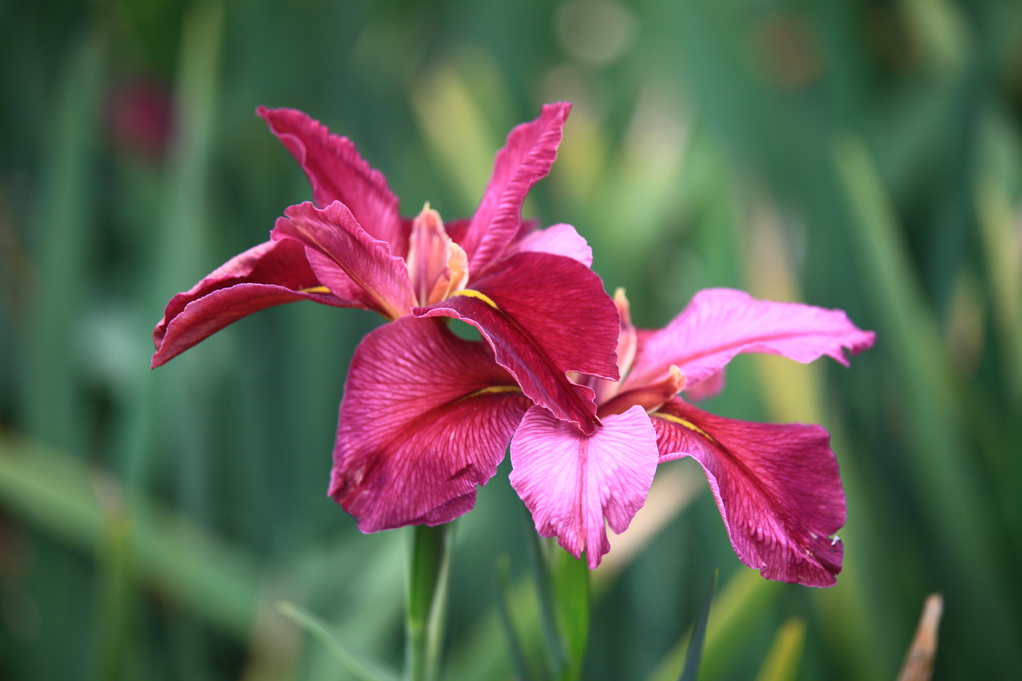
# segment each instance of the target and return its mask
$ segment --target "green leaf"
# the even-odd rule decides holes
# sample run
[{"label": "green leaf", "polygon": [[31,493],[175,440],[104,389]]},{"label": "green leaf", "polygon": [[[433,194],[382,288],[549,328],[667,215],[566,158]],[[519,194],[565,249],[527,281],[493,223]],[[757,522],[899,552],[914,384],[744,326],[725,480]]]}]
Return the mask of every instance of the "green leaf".
[{"label": "green leaf", "polygon": [[695,623],[691,639],[686,656],[684,668],[680,677],[679,681],[696,681],[699,672],[706,635],[707,625],[709,618],[711,604],[718,580],[719,570],[715,570],[702,606],[699,617]]},{"label": "green leaf", "polygon": [[36,273],[30,313],[30,340],[26,345],[24,416],[29,433],[68,449],[80,446],[84,424],[80,392],[76,389],[75,332],[80,325],[87,286],[87,269],[94,245],[90,238],[96,193],[93,188],[103,97],[107,45],[105,31],[89,31],[71,41],[56,97],[47,107],[54,113],[45,137],[48,143],[41,166],[43,178],[37,224],[33,231],[39,236],[34,254]]},{"label": "green leaf", "polygon": [[[701,665],[705,678],[717,678],[735,658],[733,651],[744,646],[755,628],[772,606],[783,585],[763,579],[756,571],[741,568],[725,585],[716,600],[713,620],[709,622]],[[674,681],[682,672],[686,661],[692,629],[682,635],[649,677],[649,681]]]},{"label": "green leaf", "polygon": [[552,558],[554,575],[554,588],[556,603],[556,619],[562,648],[567,654],[566,663],[559,677],[566,681],[580,679],[588,641],[590,598],[590,573],[586,561],[578,559],[556,546]]},{"label": "green leaf", "polygon": [[590,596],[591,592],[590,573],[585,560],[576,559],[551,540],[544,540],[535,531],[527,513],[526,530],[531,572],[539,604],[540,624],[542,630],[546,665],[549,675],[563,681],[572,681],[581,677],[588,639]]},{"label": "green leaf", "polygon": [[309,634],[318,640],[349,671],[361,681],[397,681],[397,674],[386,669],[380,664],[367,660],[363,657],[349,650],[329,631],[328,624],[313,614],[289,602],[283,601],[277,605],[279,611],[298,625]]},{"label": "green leaf", "polygon": [[510,581],[509,566],[510,560],[507,555],[498,556],[497,565],[497,583],[498,589],[497,608],[499,617],[506,636],[511,659],[517,675],[525,681],[533,678],[529,671],[521,639],[511,615],[511,604],[514,598]]},{"label": "green leaf", "polygon": [[962,386],[955,385],[951,363],[943,346],[937,323],[926,303],[899,226],[896,212],[870,153],[858,138],[849,134],[838,138],[833,148],[834,161],[866,274],[867,288],[879,322],[877,330],[895,359],[896,378],[904,390],[905,419],[902,426],[916,490],[944,556],[958,575],[974,574],[976,565],[984,566],[984,578],[971,583],[971,593],[991,628],[990,642],[999,646],[1003,655],[1017,657],[1018,624],[1002,595],[1010,578],[1002,566],[992,535],[985,530],[996,513],[975,469],[963,432]]},{"label": "green leaf", "polygon": [[558,624],[558,613],[559,605],[556,593],[555,579],[552,574],[551,561],[556,560],[555,547],[551,547],[535,532],[530,516],[523,507],[524,528],[528,552],[530,571],[539,607],[539,620],[542,636],[544,658],[543,662],[547,675],[554,678],[559,677],[567,665],[567,651],[564,639]]}]

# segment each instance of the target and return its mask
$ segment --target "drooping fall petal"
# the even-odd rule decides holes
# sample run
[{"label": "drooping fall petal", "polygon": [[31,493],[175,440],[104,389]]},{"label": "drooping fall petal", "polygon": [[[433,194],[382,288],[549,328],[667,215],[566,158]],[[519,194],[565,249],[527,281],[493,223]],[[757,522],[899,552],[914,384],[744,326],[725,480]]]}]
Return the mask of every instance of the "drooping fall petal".
[{"label": "drooping fall petal", "polygon": [[591,267],[593,260],[592,250],[584,238],[570,225],[561,223],[539,230],[535,230],[527,234],[520,240],[512,243],[505,252],[506,257],[519,252],[543,252],[566,256],[578,261],[587,267]]},{"label": "drooping fall petal", "polygon": [[569,382],[565,372],[572,371],[617,380],[616,351],[619,323],[615,305],[604,291],[599,277],[581,264],[571,259],[546,253],[520,253],[503,261],[500,269],[473,283],[474,288],[429,307],[413,309],[413,314],[424,317],[443,316],[461,319],[477,327],[493,348],[496,361],[513,375],[526,395],[561,419],[572,421],[588,433],[594,431],[596,410],[592,389]]},{"label": "drooping fall petal", "polygon": [[464,238],[459,242],[469,256],[470,271],[475,276],[483,273],[498,260],[521,227],[521,208],[526,195],[533,185],[548,173],[556,157],[556,152],[562,137],[562,129],[571,107],[568,103],[545,104],[539,117],[533,121],[516,126],[508,135],[505,146],[497,153],[491,178]]},{"label": "drooping fall petal", "polygon": [[292,109],[270,109],[261,106],[256,111],[304,169],[312,187],[314,202],[320,207],[325,207],[336,200],[345,204],[361,227],[372,237],[390,243],[392,253],[400,258],[406,255],[407,235],[399,216],[399,201],[389,188],[384,175],[370,166],[358,152],[355,145],[348,138],[330,134],[328,128],[300,111]]},{"label": "drooping fall petal", "polygon": [[368,235],[361,228],[345,205],[336,201],[321,210],[308,201],[285,209],[285,217],[278,219],[270,237],[275,240],[287,238],[293,239],[305,246],[308,260],[319,281],[337,295],[361,301],[366,308],[377,311],[391,319],[407,314],[416,302],[404,260],[390,254],[387,244]]},{"label": "drooping fall petal", "polygon": [[531,404],[509,375],[494,363],[490,350],[484,343],[465,341],[451,334],[443,320],[404,317],[379,328],[368,335],[358,347],[351,364],[341,407],[329,494],[358,520],[360,530],[370,532],[412,524],[434,525],[447,522],[471,509],[478,488],[492,477],[524,412]]},{"label": "drooping fall petal", "polygon": [[542,408],[533,406],[525,415],[511,445],[512,472],[509,480],[532,514],[539,534],[545,537],[557,536],[559,544],[577,558],[585,551],[589,567],[594,569],[610,549],[604,522],[616,533],[623,532],[645,500],[657,466],[656,434],[645,411],[638,405],[619,415],[609,415],[592,435],[585,435],[571,424],[555,418]]},{"label": "drooping fall petal", "polygon": [[304,299],[340,307],[362,307],[361,302],[336,296],[328,292],[314,293],[323,287],[306,259],[304,248],[293,240],[280,242],[266,242],[236,256],[203,279],[189,291],[175,295],[166,306],[164,316],[154,329],[153,338],[156,349],[151,361],[153,368],[159,366],[242,317],[272,306]]},{"label": "drooping fall petal", "polygon": [[650,417],[657,432],[661,462],[690,455],[702,465],[736,553],[745,565],[760,570],[764,578],[819,587],[833,585],[842,566],[843,544],[833,535],[844,525],[846,507],[837,461],[829,445],[829,435],[821,426],[759,424],[717,417],[675,398]]},{"label": "drooping fall petal", "polygon": [[695,386],[720,370],[738,353],[757,352],[777,354],[806,364],[826,354],[846,366],[845,349],[855,354],[872,346],[876,334],[856,328],[843,311],[827,309],[801,304],[758,300],[741,291],[729,289],[707,289],[697,293],[687,307],[663,329],[649,333],[642,338],[641,349],[631,373],[625,380],[626,388],[643,384],[660,378],[673,365],[678,366],[690,386]]}]

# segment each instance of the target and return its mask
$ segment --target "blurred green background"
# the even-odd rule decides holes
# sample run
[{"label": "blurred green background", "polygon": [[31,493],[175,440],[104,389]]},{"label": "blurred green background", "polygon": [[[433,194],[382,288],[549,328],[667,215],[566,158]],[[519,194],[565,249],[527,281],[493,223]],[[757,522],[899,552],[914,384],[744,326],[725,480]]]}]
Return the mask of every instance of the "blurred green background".
[{"label": "blurred green background", "polygon": [[[276,609],[282,598],[321,616],[346,646],[399,667],[407,530],[366,536],[325,496],[336,413],[352,348],[378,320],[368,313],[295,303],[247,318],[153,373],[150,332],[167,300],[233,255],[261,241],[286,206],[311,198],[304,175],[252,111],[258,105],[297,107],[353,139],[414,215],[427,199],[446,219],[472,214],[506,131],[555,99],[575,102],[555,169],[532,193],[525,212],[547,224],[569,221],[590,241],[607,288],[626,287],[639,326],[661,326],[702,286],[736,286],[765,297],[845,308],[858,325],[878,331],[877,346],[844,368],[741,357],[732,364],[727,391],[705,406],[720,415],[755,420],[821,422],[831,431],[847,489],[846,562],[837,587],[823,591],[766,582],[737,562],[699,468],[686,460],[662,468],[650,500],[597,574],[585,679],[671,679],[671,651],[696,615],[714,567],[722,570],[700,679],[894,679],[928,593],[945,594],[936,679],[1012,678],[1022,670],[1022,5],[1014,0],[790,1],[573,0],[568,2],[171,0],[0,0],[0,679],[347,679],[333,656]],[[496,608],[498,559],[508,555],[521,619],[534,617],[534,598],[525,579],[528,519],[506,480],[507,462],[457,528],[445,679],[500,679],[514,676]]]}]

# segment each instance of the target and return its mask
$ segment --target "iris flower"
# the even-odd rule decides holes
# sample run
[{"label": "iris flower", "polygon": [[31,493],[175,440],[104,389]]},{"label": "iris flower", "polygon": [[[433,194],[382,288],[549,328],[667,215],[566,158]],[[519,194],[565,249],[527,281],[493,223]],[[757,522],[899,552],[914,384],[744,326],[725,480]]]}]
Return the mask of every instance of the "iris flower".
[{"label": "iris flower", "polygon": [[590,435],[556,419],[540,407],[529,407],[511,443],[511,482],[532,513],[539,534],[558,537],[559,544],[578,558],[583,550],[592,569],[610,549],[605,526],[620,534],[643,504],[658,464],[690,455],[703,467],[735,552],[745,565],[758,569],[768,579],[818,586],[832,586],[843,561],[843,545],[834,534],[845,522],[845,502],[837,461],[829,445],[829,434],[819,425],[753,423],[719,417],[691,405],[679,392],[694,400],[711,396],[724,387],[724,367],[740,352],[774,353],[806,364],[826,354],[846,366],[845,349],[854,354],[872,346],[875,334],[856,328],[843,312],[800,304],[762,301],[734,289],[712,289],[700,291],[687,307],[662,330],[649,331],[633,328],[623,293],[616,297],[622,317],[618,356],[621,381],[583,380],[597,393],[601,425]]},{"label": "iris flower", "polygon": [[[383,175],[369,166],[349,139],[331,134],[327,128],[298,110],[259,108],[258,113],[301,165],[311,184],[314,201],[288,207],[270,232],[270,240],[231,259],[188,291],[172,297],[154,333],[153,367],[159,366],[232,322],[266,307],[305,299],[332,306],[374,310],[390,321],[411,317],[452,317],[474,325],[491,347],[496,361],[527,397],[589,433],[597,424],[592,391],[579,391],[565,374],[571,372],[617,379],[614,349],[619,326],[616,311],[599,278],[590,271],[591,250],[570,225],[557,225],[541,231],[521,218],[521,206],[530,188],[551,170],[570,104],[545,105],[538,119],[515,127],[497,155],[492,175],[474,216],[445,224],[428,205],[413,219],[400,218],[397,201]],[[563,332],[567,327],[585,330],[570,336]],[[416,348],[407,346],[400,351],[414,353]]]},{"label": "iris flower", "polygon": [[[620,534],[643,504],[659,463],[689,455],[702,464],[738,558],[770,579],[820,586],[832,585],[841,567],[843,546],[833,535],[845,522],[845,502],[837,464],[826,430],[816,425],[750,423],[716,416],[691,405],[679,393],[697,401],[723,389],[725,365],[740,352],[767,352],[806,363],[827,355],[846,365],[845,349],[855,353],[871,347],[875,334],[855,328],[843,312],[799,304],[762,301],[734,289],[703,290],[666,328],[652,332],[632,327],[624,295],[616,296],[620,312],[619,365],[623,379],[614,381],[575,376],[580,389],[596,393],[599,425],[588,434],[525,398],[508,372],[495,364],[488,346],[456,337],[441,320],[402,319],[370,333],[355,352],[341,406],[330,493],[369,532],[410,524],[446,522],[471,509],[478,486],[492,478],[510,443],[512,467],[510,482],[532,513],[540,535],[553,537],[577,558],[584,552],[593,569],[610,549],[605,526]],[[572,330],[561,329],[567,344]]]}]

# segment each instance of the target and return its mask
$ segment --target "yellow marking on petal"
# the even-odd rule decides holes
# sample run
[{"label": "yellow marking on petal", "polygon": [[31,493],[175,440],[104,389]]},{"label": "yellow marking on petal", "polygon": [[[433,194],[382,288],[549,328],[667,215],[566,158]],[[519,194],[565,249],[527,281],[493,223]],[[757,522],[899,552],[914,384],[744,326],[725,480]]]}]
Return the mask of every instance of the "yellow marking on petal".
[{"label": "yellow marking on petal", "polygon": [[478,291],[471,289],[463,289],[454,293],[453,295],[461,295],[478,299],[485,303],[494,309],[499,311],[500,309],[494,301],[484,294]]},{"label": "yellow marking on petal", "polygon": [[332,294],[331,290],[325,286],[318,286],[312,287],[299,289],[299,292],[305,293],[318,294]]},{"label": "yellow marking on petal", "polygon": [[458,403],[488,395],[511,393],[522,393],[520,387],[516,386],[490,386],[473,392],[456,399],[454,402]]},{"label": "yellow marking on petal", "polygon": [[521,394],[521,389],[517,386],[491,386],[475,391],[466,397],[473,397],[490,394],[509,393],[516,392]]},{"label": "yellow marking on petal", "polygon": [[650,416],[652,416],[666,420],[670,422],[675,423],[701,435],[715,444],[719,444],[712,436],[694,424],[687,420],[668,413],[656,412]]}]

